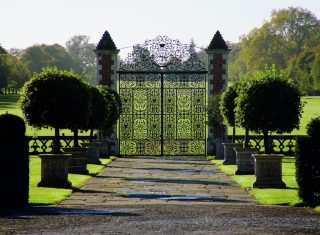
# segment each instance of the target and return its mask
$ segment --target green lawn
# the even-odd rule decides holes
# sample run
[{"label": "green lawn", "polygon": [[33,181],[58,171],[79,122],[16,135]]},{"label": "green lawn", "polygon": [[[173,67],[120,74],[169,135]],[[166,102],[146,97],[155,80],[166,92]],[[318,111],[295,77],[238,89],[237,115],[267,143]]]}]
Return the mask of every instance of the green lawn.
[{"label": "green lawn", "polygon": [[[41,159],[37,156],[31,156],[29,163],[30,168],[29,181],[29,203],[34,204],[52,204],[57,203],[63,200],[72,194],[72,189],[61,189],[55,188],[37,187],[37,185],[41,179]],[[112,162],[113,157],[112,159],[100,159],[103,165],[88,164],[89,175],[73,174],[69,174],[68,177],[71,182],[73,187],[79,187],[87,180],[91,178],[91,175],[94,175],[98,173],[107,165]]]},{"label": "green lawn", "polygon": [[211,160],[212,163],[218,167],[224,172],[228,175],[242,187],[249,191],[259,202],[263,204],[274,205],[288,205],[293,206],[298,205],[302,202],[298,196],[297,190],[298,186],[295,177],[295,162],[294,158],[290,157],[284,157],[282,167],[283,175],[282,179],[286,184],[287,187],[284,189],[252,189],[252,183],[254,182],[255,176],[253,175],[233,175],[236,170],[236,165],[223,165],[223,160]]}]

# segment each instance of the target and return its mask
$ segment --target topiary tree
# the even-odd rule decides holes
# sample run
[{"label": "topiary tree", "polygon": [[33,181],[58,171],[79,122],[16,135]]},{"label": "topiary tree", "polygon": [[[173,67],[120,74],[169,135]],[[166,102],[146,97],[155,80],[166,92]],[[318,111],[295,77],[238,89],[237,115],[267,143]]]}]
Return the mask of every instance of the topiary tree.
[{"label": "topiary tree", "polygon": [[122,106],[121,99],[117,92],[112,90],[111,89],[107,87],[103,87],[102,90],[102,94],[107,101],[109,110],[109,115],[108,115],[104,124],[104,129],[108,129],[112,127],[117,121],[122,111]]},{"label": "topiary tree", "polygon": [[1,159],[2,167],[0,173],[0,182],[3,189],[0,195],[0,210],[5,209],[24,206],[28,205],[29,189],[29,148],[28,144],[29,142],[25,134],[25,124],[22,118],[11,114],[2,114],[0,117],[0,137]]},{"label": "topiary tree", "polygon": [[237,89],[238,91],[237,83],[234,83],[234,84],[228,87],[223,93],[221,99],[221,112],[225,123],[233,128],[232,141],[234,144],[235,140],[235,135],[236,133],[235,128],[236,124],[235,119],[235,107],[236,105],[235,100],[238,96],[238,94]]},{"label": "topiary tree", "polygon": [[74,94],[78,94],[74,97],[72,97],[72,104],[69,108],[69,112],[74,113],[71,115],[66,115],[67,123],[67,129],[71,129],[74,134],[74,147],[79,147],[79,143],[78,132],[80,130],[88,130],[88,121],[89,123],[91,108],[90,110],[91,103],[91,99],[90,86],[80,80],[78,75],[76,75],[76,79],[70,79],[67,84],[70,85],[69,89],[69,93]]},{"label": "topiary tree", "polygon": [[279,133],[290,132],[295,128],[299,128],[299,120],[301,116],[302,108],[301,96],[297,87],[292,83],[284,79],[281,73],[272,68],[273,69],[266,69],[255,74],[255,77],[244,89],[238,96],[236,110],[236,121],[242,126],[258,133],[262,133],[264,137],[265,153],[270,153],[271,150],[268,143],[268,136],[269,132],[274,132]]},{"label": "topiary tree", "polygon": [[[211,126],[224,130],[223,118],[220,107],[222,93],[215,94],[217,95],[212,96],[208,103],[208,125]],[[225,136],[225,132],[223,130],[221,138],[223,140]]]},{"label": "topiary tree", "polygon": [[[86,109],[85,105],[79,102],[78,96],[83,96],[79,94],[80,90],[75,87],[83,87],[82,82],[78,79],[78,75],[68,71],[58,71],[57,68],[46,68],[40,73],[35,74],[30,81],[27,82],[24,87],[24,91],[21,97],[20,103],[23,114],[29,125],[40,128],[45,127],[53,127],[55,130],[55,139],[53,145],[53,153],[60,153],[60,137],[59,130],[67,128],[76,128],[70,124],[80,119],[79,114],[82,113],[81,109]],[[84,114],[88,117],[90,115]]]},{"label": "topiary tree", "polygon": [[93,134],[94,130],[103,128],[107,119],[107,118],[111,116],[110,110],[110,105],[107,99],[105,99],[101,91],[97,87],[91,86],[90,85],[91,101],[91,109],[90,116],[88,124],[88,128],[90,129],[90,142],[92,142]]},{"label": "topiary tree", "polygon": [[320,141],[320,117],[318,117],[311,119],[311,120],[307,125],[306,127],[308,136],[309,136],[318,141]]}]

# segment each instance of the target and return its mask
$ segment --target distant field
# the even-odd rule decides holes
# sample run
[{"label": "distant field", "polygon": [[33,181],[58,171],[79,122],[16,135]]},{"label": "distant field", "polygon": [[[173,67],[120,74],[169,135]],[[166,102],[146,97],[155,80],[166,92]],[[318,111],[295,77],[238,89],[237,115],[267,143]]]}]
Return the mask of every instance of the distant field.
[{"label": "distant field", "polygon": [[[289,134],[296,135],[306,135],[306,126],[310,119],[315,117],[320,116],[320,96],[316,96],[312,97],[308,96],[303,98],[303,102],[305,103],[304,107],[304,111],[301,118],[300,123],[300,130],[295,130]],[[0,95],[0,114],[6,113],[6,112],[17,115],[22,117],[23,116],[18,104],[19,95],[14,95]],[[28,125],[26,134],[30,136],[37,135],[53,135],[55,130],[44,128],[40,129],[36,129],[29,126]],[[72,135],[71,131],[67,130],[60,131],[66,135]],[[236,134],[244,134],[244,130],[237,128]],[[231,134],[232,132],[232,128],[228,128],[228,133]]]}]

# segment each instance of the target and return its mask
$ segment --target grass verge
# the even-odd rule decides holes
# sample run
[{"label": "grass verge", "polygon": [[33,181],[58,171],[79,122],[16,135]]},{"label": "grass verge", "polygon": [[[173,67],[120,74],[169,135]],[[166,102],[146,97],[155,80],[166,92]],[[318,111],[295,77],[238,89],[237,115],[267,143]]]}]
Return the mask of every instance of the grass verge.
[{"label": "grass verge", "polygon": [[[233,175],[236,170],[236,165],[223,165],[223,160],[216,160],[212,157],[207,157],[210,161],[228,175],[236,182],[240,185],[240,187],[245,189],[259,201],[260,203],[270,205],[287,205],[294,206],[301,205],[302,202],[298,195],[298,186],[296,182],[295,175],[295,162],[294,158],[290,157],[284,157],[282,167],[283,175],[282,179],[286,184],[287,187],[284,189],[252,189],[252,183],[254,182],[255,176],[253,175]],[[320,212],[320,206],[319,209]]]},{"label": "grass verge", "polygon": [[[63,200],[72,194],[72,189],[63,189],[55,188],[37,187],[37,185],[41,179],[41,159],[37,156],[31,156],[29,163],[30,168],[29,181],[29,204],[54,204],[59,202]],[[99,159],[103,163],[100,165],[92,164],[88,164],[87,167],[89,171],[89,175],[73,174],[69,174],[68,177],[71,182],[73,187],[79,187],[83,185],[85,181],[89,179],[94,175],[98,174],[102,169],[113,161],[116,157],[112,157],[109,159]]]}]

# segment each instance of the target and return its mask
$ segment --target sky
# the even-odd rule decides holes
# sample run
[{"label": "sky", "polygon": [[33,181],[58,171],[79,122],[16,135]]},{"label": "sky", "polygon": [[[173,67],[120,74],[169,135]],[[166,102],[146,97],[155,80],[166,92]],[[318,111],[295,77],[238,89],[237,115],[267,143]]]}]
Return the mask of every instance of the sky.
[{"label": "sky", "polygon": [[138,43],[142,43],[147,39],[152,39],[159,35],[166,35],[173,39],[179,39],[181,43],[189,43],[192,38],[198,47],[206,47],[210,42],[215,32],[219,30],[226,41],[238,42],[240,36],[247,34],[255,27],[260,27],[264,21],[269,20],[273,9],[277,9],[300,6],[309,10],[320,19],[320,0],[163,0],[159,1],[151,0],[0,0],[1,11],[0,16],[0,43],[6,50],[13,47],[23,49],[36,44],[52,44],[57,43],[64,46],[67,40],[74,35],[86,35],[90,37],[90,42],[97,44],[105,30],[108,30],[118,48],[130,47]]}]

